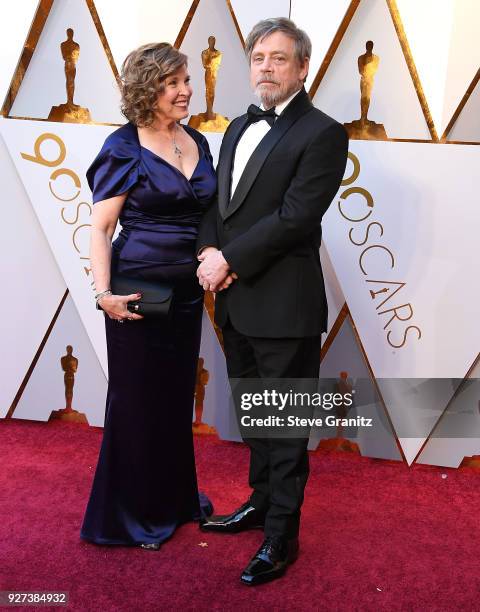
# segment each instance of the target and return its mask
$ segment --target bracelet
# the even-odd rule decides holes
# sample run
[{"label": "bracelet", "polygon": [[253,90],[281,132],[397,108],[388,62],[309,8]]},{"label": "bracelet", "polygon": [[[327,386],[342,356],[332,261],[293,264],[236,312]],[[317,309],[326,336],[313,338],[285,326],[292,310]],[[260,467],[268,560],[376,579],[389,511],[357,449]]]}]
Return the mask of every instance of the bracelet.
[{"label": "bracelet", "polygon": [[102,298],[108,295],[112,295],[112,291],[109,289],[107,289],[95,295],[95,301],[97,305]]}]

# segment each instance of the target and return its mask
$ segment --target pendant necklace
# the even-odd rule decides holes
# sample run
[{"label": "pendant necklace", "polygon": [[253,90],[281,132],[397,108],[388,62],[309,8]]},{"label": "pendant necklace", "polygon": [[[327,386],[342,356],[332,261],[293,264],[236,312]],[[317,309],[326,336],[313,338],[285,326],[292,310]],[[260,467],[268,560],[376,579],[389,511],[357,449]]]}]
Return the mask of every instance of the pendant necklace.
[{"label": "pendant necklace", "polygon": [[178,128],[178,126],[176,123],[173,135],[173,151],[176,156],[180,158],[182,155],[182,151],[178,146],[176,142],[176,137],[175,139],[176,132]]}]

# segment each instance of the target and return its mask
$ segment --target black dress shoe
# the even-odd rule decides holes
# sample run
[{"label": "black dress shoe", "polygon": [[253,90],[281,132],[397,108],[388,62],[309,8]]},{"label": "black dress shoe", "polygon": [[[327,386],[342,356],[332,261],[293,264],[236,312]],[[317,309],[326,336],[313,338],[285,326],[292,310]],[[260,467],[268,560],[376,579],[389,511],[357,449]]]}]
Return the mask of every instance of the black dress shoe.
[{"label": "black dress shoe", "polygon": [[200,529],[204,531],[224,533],[236,533],[250,529],[261,529],[264,527],[265,513],[254,508],[248,501],[239,508],[229,515],[212,516],[208,520],[200,522]]},{"label": "black dress shoe", "polygon": [[157,542],[153,543],[143,543],[139,545],[142,549],[152,551],[157,551],[161,548],[161,544]]},{"label": "black dress shoe", "polygon": [[255,586],[269,582],[280,577],[285,573],[287,566],[295,561],[298,556],[299,545],[298,538],[288,540],[285,538],[274,536],[266,538],[261,546],[246,568],[241,576],[241,582],[249,586]]}]

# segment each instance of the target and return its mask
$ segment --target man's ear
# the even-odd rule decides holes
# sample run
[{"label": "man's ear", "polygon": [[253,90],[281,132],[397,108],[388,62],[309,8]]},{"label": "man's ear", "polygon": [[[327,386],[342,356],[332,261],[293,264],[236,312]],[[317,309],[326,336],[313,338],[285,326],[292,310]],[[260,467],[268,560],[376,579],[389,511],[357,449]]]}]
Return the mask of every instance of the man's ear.
[{"label": "man's ear", "polygon": [[309,68],[309,64],[310,58],[306,57],[301,67],[300,78],[303,82],[305,82],[308,74]]}]

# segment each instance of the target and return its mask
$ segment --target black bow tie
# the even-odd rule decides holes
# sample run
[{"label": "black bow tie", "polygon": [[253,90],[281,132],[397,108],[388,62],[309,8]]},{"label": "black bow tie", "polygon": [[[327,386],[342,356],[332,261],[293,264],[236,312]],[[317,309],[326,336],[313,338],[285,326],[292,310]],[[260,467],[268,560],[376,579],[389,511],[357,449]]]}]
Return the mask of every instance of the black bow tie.
[{"label": "black bow tie", "polygon": [[273,126],[276,116],[275,107],[271,108],[268,110],[262,110],[257,106],[252,104],[247,108],[248,119],[249,123],[255,123],[261,120],[266,120],[270,126]]}]

